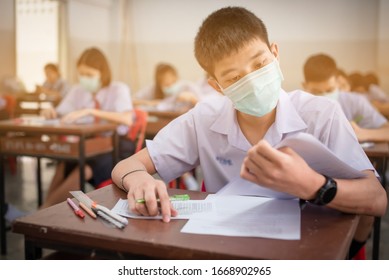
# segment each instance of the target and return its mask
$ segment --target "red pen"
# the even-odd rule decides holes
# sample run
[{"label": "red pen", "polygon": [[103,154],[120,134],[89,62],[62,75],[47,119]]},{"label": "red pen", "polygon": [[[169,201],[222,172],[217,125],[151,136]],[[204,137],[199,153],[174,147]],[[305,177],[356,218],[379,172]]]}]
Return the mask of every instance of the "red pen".
[{"label": "red pen", "polygon": [[67,203],[71,206],[74,211],[74,213],[78,216],[83,219],[85,216],[85,215],[79,207],[69,198],[67,198]]}]

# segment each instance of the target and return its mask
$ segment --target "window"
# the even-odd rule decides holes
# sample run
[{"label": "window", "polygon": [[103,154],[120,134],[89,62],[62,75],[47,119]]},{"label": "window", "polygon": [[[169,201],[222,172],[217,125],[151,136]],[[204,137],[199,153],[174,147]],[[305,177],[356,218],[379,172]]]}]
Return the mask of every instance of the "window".
[{"label": "window", "polygon": [[45,0],[16,0],[16,7],[16,66],[17,76],[24,82],[27,91],[31,92],[35,90],[35,86],[44,82],[45,78],[43,69],[45,64],[49,63],[58,63],[59,57],[59,4],[57,1]]}]

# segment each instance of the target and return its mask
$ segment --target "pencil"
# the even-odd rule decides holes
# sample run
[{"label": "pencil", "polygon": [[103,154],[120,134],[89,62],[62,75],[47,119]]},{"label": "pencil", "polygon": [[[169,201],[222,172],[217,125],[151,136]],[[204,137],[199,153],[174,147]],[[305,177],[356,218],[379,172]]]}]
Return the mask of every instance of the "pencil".
[{"label": "pencil", "polygon": [[84,204],[81,202],[79,202],[79,206],[87,212],[92,218],[96,219],[97,217],[95,213],[89,208]]},{"label": "pencil", "polygon": [[[174,195],[169,197],[170,199],[170,201],[181,201],[190,200],[190,196],[187,194],[182,194],[180,195]],[[144,204],[146,202],[145,199],[136,199],[136,203],[140,203]],[[158,197],[157,202],[160,202],[159,198]]]}]

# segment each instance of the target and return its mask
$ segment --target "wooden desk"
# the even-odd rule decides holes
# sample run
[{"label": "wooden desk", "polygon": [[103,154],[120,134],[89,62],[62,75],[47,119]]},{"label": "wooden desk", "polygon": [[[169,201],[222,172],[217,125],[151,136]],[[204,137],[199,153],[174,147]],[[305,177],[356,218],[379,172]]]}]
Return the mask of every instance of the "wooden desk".
[{"label": "wooden desk", "polygon": [[[13,231],[24,235],[25,239],[26,259],[32,259],[38,256],[39,248],[49,248],[64,251],[82,253],[86,255],[97,254],[97,257],[108,257],[116,259],[134,257],[164,259],[345,259],[355,230],[359,220],[359,216],[346,214],[323,207],[308,205],[302,210],[301,221],[301,240],[293,241],[258,238],[235,237],[189,234],[179,232],[187,220],[173,220],[169,223],[164,223],[159,220],[129,220],[128,226],[122,230],[109,228],[98,220],[94,220],[89,216],[82,220],[75,216],[67,204],[63,202],[49,208],[41,210],[31,215],[18,219],[13,225]],[[119,198],[125,198],[126,194],[113,185],[90,192],[88,195],[103,205],[112,208]],[[190,193],[191,199],[202,199],[206,197],[206,193],[185,191],[177,189],[169,189],[169,193]]]},{"label": "wooden desk", "polygon": [[39,115],[40,111],[51,106],[54,107],[59,104],[60,100],[61,99],[55,98],[54,98],[45,94],[26,93],[17,97],[17,102],[15,110],[15,115],[17,116],[30,115]]},{"label": "wooden desk", "polygon": [[[80,168],[80,186],[83,190],[85,183],[85,179],[84,168],[86,159],[109,152],[113,152],[114,156],[114,164],[118,159],[118,153],[117,149],[118,137],[116,131],[116,125],[112,124],[81,124],[83,125],[69,124],[46,125],[30,122],[24,122],[19,119],[0,121],[0,222],[1,250],[2,254],[6,254],[6,229],[4,217],[5,194],[3,158],[8,155],[21,156],[31,156],[37,158],[37,173],[38,205],[42,203],[41,165],[39,160],[43,157],[57,159],[78,161]],[[62,142],[57,139],[58,136],[75,136],[79,139],[77,143],[66,142]],[[112,137],[92,137],[105,132],[112,133]],[[46,135],[51,140],[43,141],[42,135]]]},{"label": "wooden desk", "polygon": [[[387,162],[389,155],[389,143],[385,142],[380,142],[378,143],[374,143],[374,146],[368,148],[364,148],[365,153],[369,158],[376,169],[381,178],[381,182],[382,186],[386,189],[386,176]],[[380,234],[381,217],[375,217],[374,223],[373,238],[372,259],[375,260],[379,259]]]},{"label": "wooden desk", "polygon": [[150,139],[154,138],[154,137],[159,131],[161,129],[169,123],[174,119],[186,112],[187,111],[161,111],[147,110],[148,114],[148,120],[146,130],[146,138]]}]

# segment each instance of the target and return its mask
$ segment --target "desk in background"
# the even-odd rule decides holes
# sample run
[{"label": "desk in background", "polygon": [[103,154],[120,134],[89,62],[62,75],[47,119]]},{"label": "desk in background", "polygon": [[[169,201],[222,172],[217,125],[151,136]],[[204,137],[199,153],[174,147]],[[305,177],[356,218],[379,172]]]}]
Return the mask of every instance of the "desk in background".
[{"label": "desk in background", "polygon": [[146,110],[148,113],[148,120],[146,130],[146,138],[148,139],[152,139],[159,131],[160,130],[174,119],[186,112],[187,111],[162,111],[150,110]]},{"label": "desk in background", "polygon": [[[164,223],[159,220],[129,220],[128,226],[122,230],[109,228],[100,221],[87,216],[84,220],[77,218],[67,204],[64,202],[39,211],[31,215],[18,219],[13,225],[13,231],[24,235],[26,259],[33,259],[39,256],[40,248],[46,248],[91,256],[116,259],[136,257],[141,258],[170,259],[345,259],[359,219],[356,215],[344,214],[328,208],[308,204],[301,213],[301,240],[282,240],[247,237],[236,237],[189,234],[179,232],[187,220],[173,220],[169,223]],[[92,199],[111,209],[119,198],[126,198],[126,193],[111,185],[88,193]],[[192,199],[204,199],[207,194],[200,192],[193,192],[174,189],[169,189],[170,194],[189,193]]]},{"label": "desk in background", "polygon": [[[117,148],[118,138],[115,124],[63,124],[49,125],[41,124],[31,121],[24,121],[19,119],[0,121],[0,222],[1,250],[2,254],[6,254],[6,227],[4,217],[5,193],[4,156],[31,156],[37,158],[37,174],[38,204],[42,204],[42,194],[41,169],[40,158],[45,157],[54,159],[78,161],[80,168],[80,186],[83,190],[85,183],[85,177],[84,170],[86,159],[102,154],[110,152],[114,153],[114,164],[118,159],[118,153]],[[74,136],[79,139],[76,143],[61,141],[57,138],[62,136]],[[113,135],[110,137],[92,137],[99,134],[108,132]],[[50,139],[43,139],[43,134]]]},{"label": "desk in background", "polygon": [[[374,143],[374,146],[363,148],[366,154],[376,169],[381,178],[381,182],[382,186],[386,189],[386,176],[387,162],[389,155],[389,143],[385,142]],[[375,260],[379,259],[380,235],[381,221],[381,217],[375,217],[374,223],[373,240],[372,259]]]},{"label": "desk in background", "polygon": [[34,115],[39,115],[41,110],[51,107],[55,107],[59,104],[60,100],[59,98],[55,98],[42,93],[42,94],[29,93],[25,93],[25,94],[17,96],[15,112],[15,116]]}]

